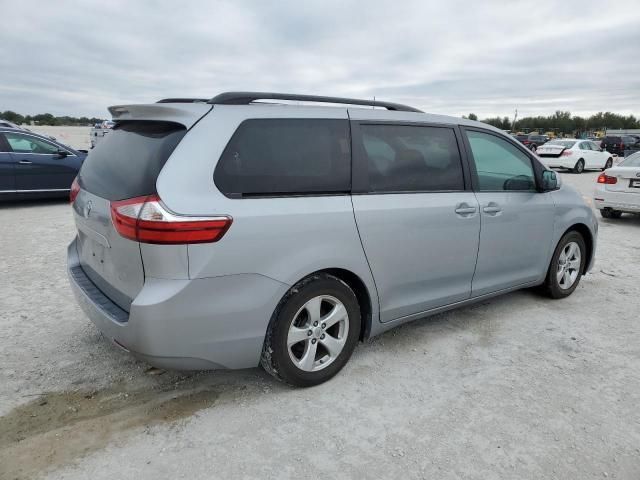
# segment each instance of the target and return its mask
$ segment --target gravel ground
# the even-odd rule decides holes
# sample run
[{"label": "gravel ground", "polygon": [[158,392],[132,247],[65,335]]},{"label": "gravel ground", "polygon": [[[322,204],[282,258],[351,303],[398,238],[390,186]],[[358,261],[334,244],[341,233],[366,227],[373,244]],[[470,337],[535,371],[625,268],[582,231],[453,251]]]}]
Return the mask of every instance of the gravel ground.
[{"label": "gravel ground", "polygon": [[[523,290],[467,308],[414,322],[360,345],[346,368],[334,380],[313,389],[293,389],[277,383],[260,370],[183,373],[152,370],[104,341],[73,300],[65,275],[65,250],[75,231],[66,202],[41,202],[0,206],[0,248],[0,478],[136,479],[179,478],[318,478],[539,479],[640,478],[640,285],[638,281],[640,216],[601,221],[596,267],[570,298],[554,302]],[[597,173],[562,176],[589,196]]]}]

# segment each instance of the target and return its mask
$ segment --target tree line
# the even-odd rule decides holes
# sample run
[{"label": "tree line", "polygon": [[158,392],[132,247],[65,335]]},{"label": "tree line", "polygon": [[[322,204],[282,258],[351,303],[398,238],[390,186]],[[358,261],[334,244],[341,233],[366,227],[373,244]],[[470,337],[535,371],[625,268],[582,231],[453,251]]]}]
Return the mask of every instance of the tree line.
[{"label": "tree line", "polygon": [[[572,116],[569,111],[557,111],[552,115],[547,116],[525,117],[517,120],[514,126],[508,117],[494,117],[481,120],[483,122],[504,130],[519,131],[553,131],[561,133],[568,133],[592,131],[600,131],[608,129],[640,129],[640,121],[633,115],[626,116],[610,112],[601,112],[588,117]],[[0,113],[1,118],[19,125],[26,124],[72,126],[86,126],[101,122],[103,120],[95,117],[55,116],[49,113],[27,116],[8,110]],[[478,120],[478,116],[472,113],[464,117],[473,120]]]},{"label": "tree line", "polygon": [[[553,115],[545,116],[526,117],[517,119],[514,126],[508,117],[494,117],[481,120],[483,122],[504,130],[519,131],[554,131],[560,133],[578,133],[594,131],[604,131],[610,129],[640,129],[640,120],[633,115],[626,116],[610,112],[601,112],[588,117],[574,116],[568,111],[556,111]],[[478,119],[477,115],[472,113],[467,118],[474,120]]]},{"label": "tree line", "polygon": [[34,115],[28,115],[24,116],[18,113],[8,110],[0,113],[0,118],[19,125],[26,124],[62,126],[85,126],[92,125],[96,123],[102,122],[102,119],[91,117],[55,116],[49,113]]}]

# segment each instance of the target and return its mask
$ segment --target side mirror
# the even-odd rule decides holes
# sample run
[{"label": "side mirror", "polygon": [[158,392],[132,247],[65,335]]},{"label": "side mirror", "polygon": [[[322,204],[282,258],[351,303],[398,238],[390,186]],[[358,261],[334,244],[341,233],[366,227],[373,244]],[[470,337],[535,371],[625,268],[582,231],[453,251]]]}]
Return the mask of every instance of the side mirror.
[{"label": "side mirror", "polygon": [[57,152],[58,158],[65,158],[70,154],[67,151],[63,150],[58,150]]},{"label": "side mirror", "polygon": [[543,170],[541,178],[541,191],[546,192],[556,190],[559,188],[559,184],[558,177],[556,172],[551,170]]}]

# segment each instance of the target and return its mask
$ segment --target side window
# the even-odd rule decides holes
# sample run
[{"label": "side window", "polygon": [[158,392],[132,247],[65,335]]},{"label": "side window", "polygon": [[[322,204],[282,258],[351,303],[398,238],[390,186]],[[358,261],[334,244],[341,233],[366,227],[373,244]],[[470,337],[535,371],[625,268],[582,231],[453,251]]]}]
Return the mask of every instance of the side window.
[{"label": "side window", "polygon": [[495,135],[474,131],[467,131],[467,136],[470,144],[479,182],[480,191],[500,191],[504,190],[529,191],[535,190],[535,177],[531,161],[529,157],[507,141]]},{"label": "side window", "polygon": [[57,146],[31,136],[22,134],[5,132],[5,136],[13,152],[20,153],[54,154],[59,150]]},{"label": "side window", "polygon": [[582,150],[591,150],[589,143],[585,142],[581,142],[583,143],[580,143],[579,148]]},{"label": "side window", "polygon": [[453,191],[464,190],[464,181],[460,155],[453,129],[445,127],[434,127],[391,125],[361,125],[363,153],[366,157],[364,164],[368,174],[370,192],[408,192]]},{"label": "side window", "polygon": [[240,125],[230,140],[217,164],[214,175],[215,184],[225,195],[236,196],[341,193],[350,192],[351,180],[349,126],[347,120],[316,119],[255,119],[245,121]]}]

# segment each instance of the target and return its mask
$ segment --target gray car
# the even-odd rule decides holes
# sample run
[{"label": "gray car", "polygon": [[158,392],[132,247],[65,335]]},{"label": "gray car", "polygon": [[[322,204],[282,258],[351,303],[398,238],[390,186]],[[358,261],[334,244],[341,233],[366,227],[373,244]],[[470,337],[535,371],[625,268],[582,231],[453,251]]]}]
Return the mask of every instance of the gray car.
[{"label": "gray car", "polygon": [[104,335],[128,352],[158,367],[181,369],[245,368],[262,365],[269,373],[293,385],[310,386],[328,380],[345,365],[359,340],[369,338],[408,321],[526,287],[541,286],[553,299],[569,296],[593,264],[598,221],[580,195],[543,166],[527,148],[499,130],[479,122],[424,113],[405,105],[349,99],[265,93],[233,92],[206,99],[167,99],[154,104],[110,107],[116,127],[87,157],[72,189],[72,206],[78,233],[68,249],[68,272],[78,302]]}]

